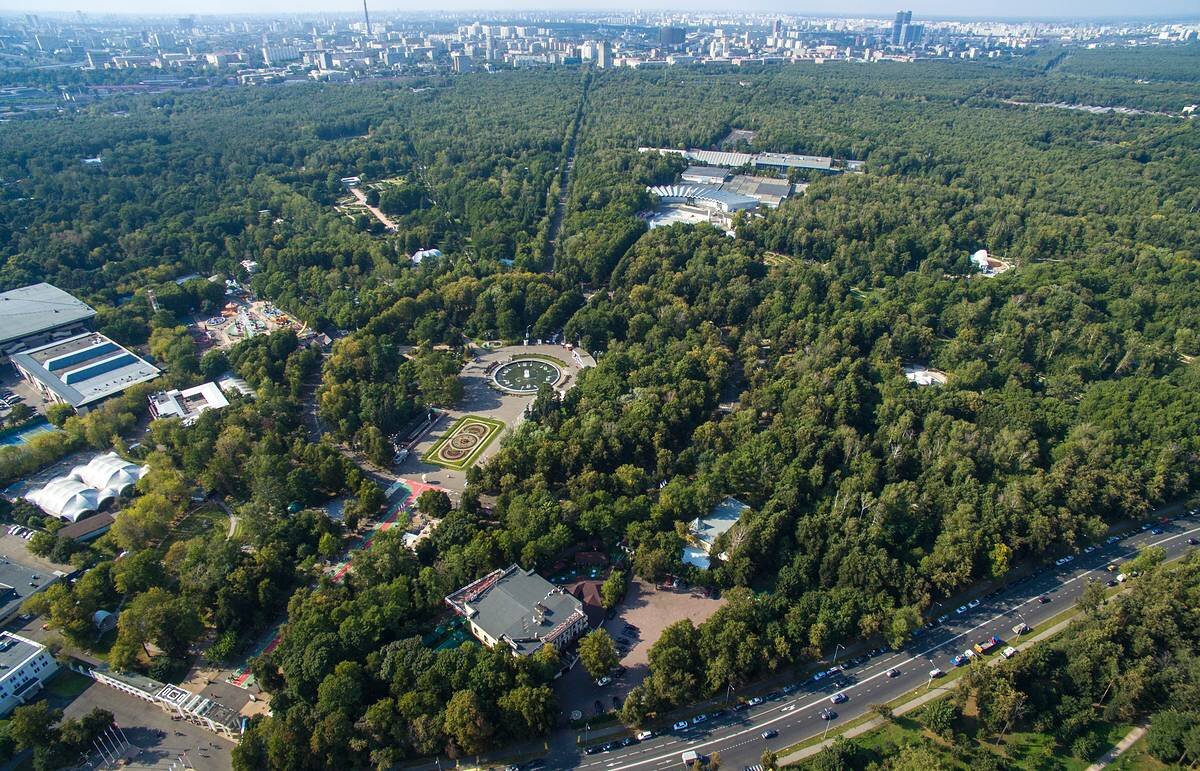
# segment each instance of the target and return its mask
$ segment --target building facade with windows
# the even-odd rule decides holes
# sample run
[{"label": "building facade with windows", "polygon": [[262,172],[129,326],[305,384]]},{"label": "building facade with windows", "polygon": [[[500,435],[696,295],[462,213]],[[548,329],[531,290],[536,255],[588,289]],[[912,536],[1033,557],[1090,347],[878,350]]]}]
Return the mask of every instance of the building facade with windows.
[{"label": "building facade with windows", "polygon": [[507,646],[516,656],[528,656],[548,644],[560,650],[575,639],[587,629],[588,621],[581,602],[561,588],[555,586],[532,570],[525,570],[514,564],[506,568],[496,570],[446,597],[447,604],[466,620],[471,633],[488,647]]},{"label": "building facade with windows", "polygon": [[43,683],[59,670],[59,665],[44,645],[8,631],[0,632],[0,717],[9,715],[13,709],[27,702],[41,690]]}]

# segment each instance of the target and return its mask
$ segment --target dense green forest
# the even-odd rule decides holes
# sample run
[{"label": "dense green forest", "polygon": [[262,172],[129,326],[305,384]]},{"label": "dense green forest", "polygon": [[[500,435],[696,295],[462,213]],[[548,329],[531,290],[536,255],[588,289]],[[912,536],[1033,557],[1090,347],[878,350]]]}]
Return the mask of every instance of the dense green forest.
[{"label": "dense green forest", "polygon": [[[651,673],[622,713],[632,721],[815,656],[836,642],[878,633],[901,645],[936,599],[1101,536],[1108,524],[1196,492],[1200,476],[1200,303],[1200,133],[1190,119],[1032,108],[1012,101],[1077,101],[1178,112],[1189,98],[1176,58],[1126,53],[1104,73],[1047,53],[1009,62],[588,72],[568,68],[348,86],[306,85],[125,99],[128,118],[98,107],[42,123],[0,126],[0,286],[49,280],[97,305],[101,329],[125,343],[150,346],[180,384],[235,368],[261,392],[188,428],[156,422],[144,450],[154,471],[118,529],[72,559],[98,567],[45,608],[65,630],[88,609],[125,600],[114,663],[167,674],[180,668],[188,645],[211,628],[226,655],[245,647],[287,609],[282,644],[253,663],[274,715],[255,722],[235,753],[237,768],[376,767],[440,750],[465,755],[548,730],[560,717],[548,684],[558,664],[551,655],[524,662],[469,646],[434,652],[422,645],[449,590],[511,561],[542,570],[583,539],[629,546],[640,578],[679,574],[726,590],[724,607],[703,625],[675,624],[651,650]],[[415,553],[383,535],[336,587],[318,569],[360,520],[380,511],[382,494],[335,446],[353,446],[381,465],[392,453],[385,439],[430,406],[454,404],[463,338],[518,339],[529,326],[538,337],[560,330],[599,357],[562,399],[545,392],[490,463],[473,471],[458,509],[436,495],[421,501],[443,521]],[[645,231],[646,185],[673,180],[682,162],[636,151],[637,146],[711,147],[733,128],[756,130],[755,147],[865,160],[865,173],[813,178],[805,195],[738,221],[733,239],[705,225]],[[259,338],[198,360],[177,328],[183,313],[219,302],[197,282],[171,282],[190,272],[238,277],[314,328],[348,331],[325,360],[288,334]],[[0,451],[0,472],[12,478],[74,446],[104,446],[136,424],[137,397],[94,416],[63,418],[68,432],[28,451]],[[730,555],[705,574],[681,565],[682,525],[732,493],[752,508],[718,551]],[[172,523],[194,484],[217,492],[249,523],[241,546],[219,534],[172,540]],[[399,223],[395,234],[334,211],[348,175],[398,182],[384,203]],[[558,249],[548,245],[558,177],[576,112],[583,116]],[[945,387],[916,388],[900,372],[912,360],[947,372]],[[1015,266],[996,278],[976,275],[967,257],[983,247]],[[338,494],[353,499],[344,524],[309,509]],[[328,433],[316,440],[301,414],[311,398]],[[410,252],[435,245],[446,255],[411,267]],[[149,661],[137,652],[146,640],[165,652]],[[249,258],[263,269],[251,278],[238,265]],[[1121,73],[1162,80],[1143,88]],[[168,300],[152,313],[146,291]]]}]

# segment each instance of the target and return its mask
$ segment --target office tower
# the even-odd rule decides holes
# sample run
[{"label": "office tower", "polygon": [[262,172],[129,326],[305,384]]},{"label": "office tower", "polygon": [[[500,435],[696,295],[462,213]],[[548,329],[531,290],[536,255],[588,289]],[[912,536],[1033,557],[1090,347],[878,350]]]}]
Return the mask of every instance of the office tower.
[{"label": "office tower", "polygon": [[780,19],[776,19],[773,24],[772,31],[772,36],[777,39],[782,38],[783,36],[783,21]]},{"label": "office tower", "polygon": [[676,27],[661,27],[659,37],[660,45],[667,48],[674,47],[681,45],[685,42],[686,32],[684,29]]},{"label": "office tower", "polygon": [[911,23],[912,11],[898,11],[892,28],[891,45],[898,46],[902,44],[903,36],[903,28]]}]

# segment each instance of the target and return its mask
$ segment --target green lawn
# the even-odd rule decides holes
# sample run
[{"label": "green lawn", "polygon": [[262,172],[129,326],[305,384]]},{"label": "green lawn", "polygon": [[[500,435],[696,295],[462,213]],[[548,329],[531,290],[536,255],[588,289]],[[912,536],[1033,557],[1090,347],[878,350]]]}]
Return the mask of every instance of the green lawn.
[{"label": "green lawn", "polygon": [[42,686],[46,694],[64,702],[70,702],[80,694],[94,682],[91,678],[69,669],[63,668]]}]

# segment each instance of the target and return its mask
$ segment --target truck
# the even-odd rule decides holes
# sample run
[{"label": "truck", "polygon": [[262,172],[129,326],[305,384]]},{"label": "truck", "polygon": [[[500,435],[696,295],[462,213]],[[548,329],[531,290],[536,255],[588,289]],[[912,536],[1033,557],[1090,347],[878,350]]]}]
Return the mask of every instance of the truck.
[{"label": "truck", "polygon": [[690,767],[699,764],[705,760],[705,756],[701,755],[693,750],[683,751],[681,758],[685,767]]},{"label": "truck", "polygon": [[985,654],[1001,643],[1000,639],[994,635],[989,638],[981,641],[972,646],[975,652],[981,655]]}]

